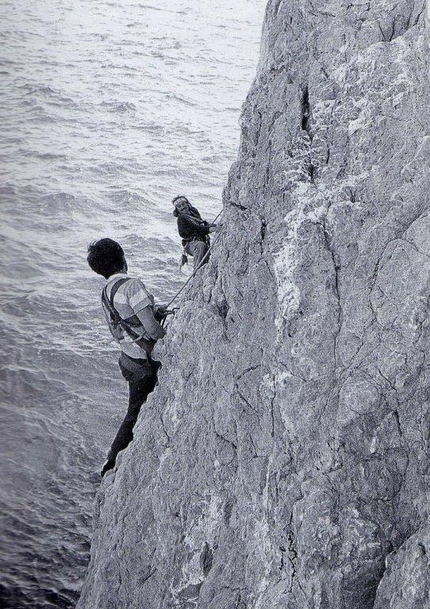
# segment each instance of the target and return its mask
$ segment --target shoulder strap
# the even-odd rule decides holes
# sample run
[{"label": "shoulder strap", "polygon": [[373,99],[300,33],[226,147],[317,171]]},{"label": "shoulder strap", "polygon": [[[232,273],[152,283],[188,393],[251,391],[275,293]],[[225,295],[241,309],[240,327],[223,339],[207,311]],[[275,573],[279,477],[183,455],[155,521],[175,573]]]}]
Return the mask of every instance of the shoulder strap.
[{"label": "shoulder strap", "polygon": [[112,287],[110,297],[107,296],[107,287],[106,285],[102,292],[102,302],[106,307],[109,312],[113,325],[120,325],[123,330],[128,333],[131,338],[139,344],[146,352],[149,361],[152,361],[150,351],[151,347],[146,340],[141,337],[119,314],[114,305],[114,297],[121,286],[131,278],[128,277],[125,277],[118,279]]},{"label": "shoulder strap", "polygon": [[202,227],[206,225],[206,221],[203,220],[199,217],[193,215],[187,214],[181,214],[183,218],[185,218],[188,222],[190,224],[197,227]]},{"label": "shoulder strap", "polygon": [[201,215],[197,208],[192,206],[189,207],[190,213],[190,214],[199,219],[201,219]]},{"label": "shoulder strap", "polygon": [[[128,277],[122,277],[116,281],[111,290],[110,296],[109,300],[112,307],[114,308],[114,303],[113,305],[114,298],[119,288],[125,283],[131,279]],[[107,288],[106,290],[106,296],[107,294]]]},{"label": "shoulder strap", "polygon": [[114,297],[120,287],[131,278],[127,277],[124,277],[117,280],[114,284],[111,290],[110,296],[108,299],[107,292],[107,285],[103,288],[101,299],[102,297],[102,302],[106,307],[109,312],[112,322],[116,325],[121,322],[121,318],[119,314],[115,308],[113,303]]}]

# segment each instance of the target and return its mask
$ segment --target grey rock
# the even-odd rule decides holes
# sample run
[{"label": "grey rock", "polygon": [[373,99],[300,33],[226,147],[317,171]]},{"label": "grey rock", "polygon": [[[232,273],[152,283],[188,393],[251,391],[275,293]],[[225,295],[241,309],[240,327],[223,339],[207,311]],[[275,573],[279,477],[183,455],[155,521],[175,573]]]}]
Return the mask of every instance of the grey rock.
[{"label": "grey rock", "polygon": [[428,500],[430,394],[429,325],[430,214],[429,8],[423,0],[272,0],[267,7],[259,69],[243,109],[241,147],[224,192],[224,228],[210,262],[182,297],[181,307],[159,352],[163,365],[158,386],[139,418],[134,441],[119,459],[118,471],[105,477],[98,495],[90,566],[78,609],[157,609],[197,607],[203,609],[415,609],[429,607],[429,553]]},{"label": "grey rock", "polygon": [[392,609],[425,609],[430,607],[430,582],[429,557],[430,543],[428,523],[425,528],[408,538],[398,551],[387,558],[387,568],[383,578],[378,588],[374,609],[384,609],[388,607]]}]

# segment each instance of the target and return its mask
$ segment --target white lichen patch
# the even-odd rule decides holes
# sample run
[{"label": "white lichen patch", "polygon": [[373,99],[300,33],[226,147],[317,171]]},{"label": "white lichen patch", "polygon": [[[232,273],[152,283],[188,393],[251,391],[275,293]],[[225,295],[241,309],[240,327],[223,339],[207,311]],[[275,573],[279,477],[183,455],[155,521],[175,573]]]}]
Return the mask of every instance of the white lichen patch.
[{"label": "white lichen patch", "polygon": [[277,330],[281,329],[285,320],[299,309],[300,301],[300,290],[294,279],[294,271],[296,267],[295,256],[295,247],[291,244],[287,244],[277,252],[273,257],[275,275],[276,275],[278,294],[278,308],[275,320]]},{"label": "white lichen patch", "polygon": [[275,320],[275,327],[280,331],[286,319],[290,318],[296,313],[300,306],[300,291],[295,275],[299,257],[300,247],[299,232],[302,226],[306,222],[316,223],[322,221],[327,211],[328,205],[323,196],[315,192],[314,188],[308,183],[298,183],[294,190],[294,197],[297,201],[296,206],[284,218],[288,231],[285,243],[273,256],[273,264],[277,282],[278,304]]}]

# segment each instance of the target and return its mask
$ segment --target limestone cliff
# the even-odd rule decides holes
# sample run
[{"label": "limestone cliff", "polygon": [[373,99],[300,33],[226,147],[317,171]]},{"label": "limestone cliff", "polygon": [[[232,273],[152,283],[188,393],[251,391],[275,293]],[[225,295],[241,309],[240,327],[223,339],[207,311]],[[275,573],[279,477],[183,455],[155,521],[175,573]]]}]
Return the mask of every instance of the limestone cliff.
[{"label": "limestone cliff", "polygon": [[91,564],[78,609],[339,609],[428,608],[430,539],[428,498],[430,397],[430,330],[429,319],[430,213],[429,15],[425,0],[271,0],[267,8],[258,74],[244,106],[239,161],[232,167],[224,198],[224,228],[210,262],[184,297],[161,352],[163,363],[159,386],[139,419],[133,444],[123,453],[117,473],[106,477],[99,492]]}]

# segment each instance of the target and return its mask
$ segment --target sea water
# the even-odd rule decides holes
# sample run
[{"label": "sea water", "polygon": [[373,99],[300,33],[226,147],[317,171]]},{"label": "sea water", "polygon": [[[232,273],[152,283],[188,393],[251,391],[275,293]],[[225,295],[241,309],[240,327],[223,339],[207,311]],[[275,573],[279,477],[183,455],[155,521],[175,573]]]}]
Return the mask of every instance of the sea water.
[{"label": "sea water", "polygon": [[184,193],[209,220],[221,210],[221,196],[230,166],[236,156],[240,134],[238,122],[241,107],[256,71],[265,0],[36,0],[3,0],[0,6],[0,49],[1,209],[1,345],[2,381],[0,465],[1,485],[0,605],[13,608],[74,607],[89,558],[92,509],[102,461],[126,409],[127,388],[116,365],[117,355],[102,318],[99,299],[103,280],[92,273],[85,262],[88,242],[106,236],[118,240],[125,249],[131,274],[140,276],[159,302],[169,300],[186,280],[177,269],[181,248],[172,211],[171,198]]}]

